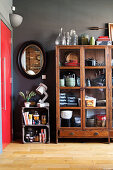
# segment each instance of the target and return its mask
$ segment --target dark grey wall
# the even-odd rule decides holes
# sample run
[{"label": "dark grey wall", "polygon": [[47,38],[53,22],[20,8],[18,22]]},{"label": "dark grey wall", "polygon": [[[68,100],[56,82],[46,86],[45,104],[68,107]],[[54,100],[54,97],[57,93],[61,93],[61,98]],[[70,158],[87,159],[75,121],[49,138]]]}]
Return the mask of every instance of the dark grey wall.
[{"label": "dark grey wall", "polygon": [[55,47],[54,42],[61,26],[65,31],[69,31],[71,29],[76,29],[78,35],[83,34],[81,33],[86,33],[96,38],[100,35],[105,35],[104,30],[95,31],[91,31],[86,28],[91,26],[95,26],[104,27],[106,23],[113,22],[113,0],[55,0],[14,0],[14,6],[16,6],[16,12],[24,17],[23,24],[19,27],[14,29],[14,72],[13,76],[14,96],[13,95],[14,101],[14,139],[21,138],[21,107],[23,103],[17,93],[21,90],[26,91],[24,90],[29,90],[34,89],[38,86],[41,81],[42,83],[41,77],[34,80],[27,79],[21,74],[17,66],[17,54],[20,47],[25,41],[31,40],[35,40],[41,43],[44,48],[46,52],[46,56],[47,60],[46,68],[44,72],[47,76],[47,80],[42,81],[48,85],[48,90],[49,96],[48,100],[50,103],[50,111],[51,133],[51,141],[55,141]]}]

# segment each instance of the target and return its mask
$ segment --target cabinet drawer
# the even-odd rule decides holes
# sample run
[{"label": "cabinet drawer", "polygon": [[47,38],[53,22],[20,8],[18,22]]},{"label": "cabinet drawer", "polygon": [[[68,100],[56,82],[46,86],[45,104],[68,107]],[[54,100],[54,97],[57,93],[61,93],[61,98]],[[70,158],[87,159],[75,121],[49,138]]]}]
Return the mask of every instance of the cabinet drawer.
[{"label": "cabinet drawer", "polygon": [[68,138],[73,137],[71,138],[76,137],[98,137],[96,138],[101,137],[108,137],[108,131],[106,130],[88,130],[82,131],[78,130],[80,131],[74,130],[58,130],[60,131],[59,136],[60,137],[70,137]]}]

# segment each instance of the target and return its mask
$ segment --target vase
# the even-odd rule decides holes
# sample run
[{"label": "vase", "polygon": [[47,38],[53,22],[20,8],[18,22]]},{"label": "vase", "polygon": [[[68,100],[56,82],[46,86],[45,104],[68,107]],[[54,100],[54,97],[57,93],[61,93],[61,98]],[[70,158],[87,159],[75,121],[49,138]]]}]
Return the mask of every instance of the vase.
[{"label": "vase", "polygon": [[30,104],[32,103],[28,102],[24,102],[25,107],[30,107]]}]

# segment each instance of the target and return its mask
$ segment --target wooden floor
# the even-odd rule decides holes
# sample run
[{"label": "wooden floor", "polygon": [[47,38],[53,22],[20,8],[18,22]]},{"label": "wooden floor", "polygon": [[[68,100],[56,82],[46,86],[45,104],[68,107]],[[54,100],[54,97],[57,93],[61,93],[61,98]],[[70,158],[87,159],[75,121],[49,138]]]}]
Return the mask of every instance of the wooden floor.
[{"label": "wooden floor", "polygon": [[8,145],[0,156],[0,170],[27,170],[31,169],[32,170],[38,170],[42,169],[47,170],[54,170],[58,169],[62,170],[71,169],[71,170],[78,169],[105,169],[103,170],[109,169],[113,169],[113,143],[109,144],[103,143],[89,143],[85,142],[87,143],[68,143],[48,144],[28,144],[12,143]]}]

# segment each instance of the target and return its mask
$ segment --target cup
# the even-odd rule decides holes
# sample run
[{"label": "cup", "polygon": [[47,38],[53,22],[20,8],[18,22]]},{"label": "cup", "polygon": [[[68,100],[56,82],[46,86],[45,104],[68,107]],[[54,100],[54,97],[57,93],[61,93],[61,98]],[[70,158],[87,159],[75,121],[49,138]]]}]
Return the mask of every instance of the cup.
[{"label": "cup", "polygon": [[60,86],[63,87],[65,86],[65,80],[64,79],[60,79]]}]

